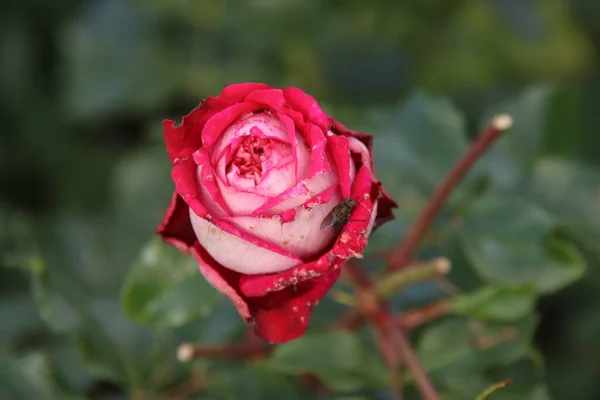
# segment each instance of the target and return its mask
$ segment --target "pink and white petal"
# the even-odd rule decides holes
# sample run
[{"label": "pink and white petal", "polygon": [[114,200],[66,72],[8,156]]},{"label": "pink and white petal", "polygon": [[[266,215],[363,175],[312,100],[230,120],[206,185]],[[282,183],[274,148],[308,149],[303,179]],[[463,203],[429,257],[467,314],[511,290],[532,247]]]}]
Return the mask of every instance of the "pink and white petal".
[{"label": "pink and white petal", "polygon": [[242,216],[226,218],[241,229],[286,250],[304,260],[309,260],[321,253],[329,246],[332,238],[332,231],[320,229],[321,223],[326,216],[342,199],[337,187],[332,187],[336,190],[329,190],[324,197],[329,201],[321,203],[322,198],[314,197],[308,201],[310,207],[299,206],[295,210],[294,219],[284,223],[279,217],[266,218]]},{"label": "pink and white petal", "polygon": [[191,225],[189,214],[189,207],[180,195],[175,191],[173,195],[169,206],[162,221],[155,232],[160,235],[166,243],[168,243],[177,249],[185,253],[189,253],[190,249],[197,241],[197,239]]},{"label": "pink and white petal", "polygon": [[210,163],[209,152],[203,148],[202,148],[193,153],[193,159],[197,166],[197,178],[203,203],[210,213],[215,216],[231,215],[231,211],[228,206],[223,197],[216,182],[219,180],[216,177],[212,166]]},{"label": "pink and white petal", "polygon": [[311,166],[311,155],[306,141],[304,137],[296,128],[293,121],[289,116],[279,113],[278,112],[278,117],[287,130],[288,134],[288,142],[292,145],[292,149],[296,159],[296,182],[298,182],[309,177]]},{"label": "pink and white petal", "polygon": [[220,265],[197,241],[192,250],[192,254],[198,262],[200,271],[207,281],[218,291],[230,299],[236,308],[241,317],[248,320],[251,316],[249,308],[246,302],[234,288],[232,285],[238,281],[240,275],[233,271],[227,269]]},{"label": "pink and white petal", "polygon": [[290,268],[303,262],[298,258],[271,244],[266,243],[244,232],[238,231],[230,233],[235,230],[223,223],[218,226],[211,222],[199,217],[190,210],[190,218],[194,231],[199,242],[218,263],[242,274],[259,274],[279,272]]},{"label": "pink and white petal", "polygon": [[261,307],[256,310],[252,309],[254,330],[258,336],[273,344],[284,343],[302,336],[305,332],[310,321],[312,310],[336,282],[340,274],[340,269],[336,269],[320,277],[303,283],[304,287],[298,288],[300,295],[291,287],[281,292],[274,293],[269,301],[269,307]]},{"label": "pink and white petal", "polygon": [[328,252],[316,260],[306,264],[300,265],[284,272],[276,274],[271,274],[247,276],[241,276],[239,283],[239,289],[244,296],[251,297],[262,297],[274,292],[282,291],[292,286],[298,285],[308,280],[315,279],[332,270],[340,267],[346,260],[331,256]]},{"label": "pink and white petal", "polygon": [[258,194],[260,194],[266,197],[276,196],[285,191],[295,184],[295,170],[293,160],[289,159],[288,161],[284,160],[281,160],[280,164],[269,168],[267,172],[263,174],[258,185],[256,185],[252,191]]},{"label": "pink and white petal", "polygon": [[308,201],[317,194],[321,193],[338,183],[337,178],[337,174],[331,171],[328,171],[309,178],[301,182],[294,187],[286,191],[277,197],[269,199],[257,209],[252,215],[256,216],[265,215],[271,215],[278,214],[287,210],[296,208]]},{"label": "pink and white petal", "polygon": [[328,141],[321,129],[315,125],[310,124],[308,127],[308,141],[310,146],[311,162],[310,176],[314,176],[320,173],[331,170],[331,161],[329,157],[327,145]]},{"label": "pink and white petal", "polygon": [[216,182],[222,197],[229,208],[231,212],[231,215],[247,215],[252,213],[268,200],[268,197],[247,191],[236,189],[221,181],[221,179],[217,179]]},{"label": "pink and white petal", "polygon": [[[251,135],[262,138],[273,138],[285,143],[289,142],[286,126],[277,117],[265,112],[258,113],[248,113],[231,124],[225,129],[219,132],[219,137],[212,149],[212,160],[214,164],[220,158],[224,149],[230,145],[235,148],[234,144],[239,142],[241,137]],[[249,104],[256,109],[257,105]]]},{"label": "pink and white petal", "polygon": [[220,153],[220,149],[214,145],[232,125],[235,126],[237,121],[244,115],[248,115],[257,110],[256,106],[251,103],[237,103],[226,108],[210,117],[206,122],[201,132],[203,148],[204,147],[213,151],[212,155],[214,157],[216,149],[217,154]]},{"label": "pink and white petal", "polygon": [[283,90],[286,102],[293,109],[301,112],[303,116],[314,124],[318,125],[325,133],[329,129],[330,119],[321,108],[315,98],[311,96],[299,89],[294,87],[290,87]]},{"label": "pink and white petal", "polygon": [[335,160],[335,164],[338,175],[342,193],[345,199],[346,198],[350,197],[352,181],[354,177],[352,176],[355,169],[354,163],[350,155],[350,151],[347,137],[330,134],[327,144],[330,152]]}]

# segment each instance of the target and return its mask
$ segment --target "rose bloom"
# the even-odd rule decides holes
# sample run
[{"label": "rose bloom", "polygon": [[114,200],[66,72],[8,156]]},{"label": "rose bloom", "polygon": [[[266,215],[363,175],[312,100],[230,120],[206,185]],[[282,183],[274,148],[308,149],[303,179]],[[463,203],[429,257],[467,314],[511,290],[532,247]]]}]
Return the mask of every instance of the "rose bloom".
[{"label": "rose bloom", "polygon": [[[157,232],[168,243],[198,260],[200,271],[212,286],[231,300],[242,317],[253,326],[257,335],[272,343],[282,343],[302,336],[308,325],[312,309],[337,280],[344,262],[352,257],[360,257],[373,228],[394,217],[390,209],[396,206],[375,177],[370,135],[350,130],[323,112],[316,100],[297,88],[279,89],[256,83],[230,84],[218,96],[207,98],[178,124],[169,119],[163,122],[167,153],[173,165],[172,174],[175,190],[171,203]],[[336,213],[340,228],[322,222],[333,208],[347,198],[353,198],[355,206],[350,214]]]}]

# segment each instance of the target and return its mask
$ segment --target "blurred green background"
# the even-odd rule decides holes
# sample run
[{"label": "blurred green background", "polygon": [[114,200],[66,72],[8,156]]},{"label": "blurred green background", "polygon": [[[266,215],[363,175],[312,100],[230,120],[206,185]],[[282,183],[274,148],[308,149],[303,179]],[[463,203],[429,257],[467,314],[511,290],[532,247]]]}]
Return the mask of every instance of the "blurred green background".
[{"label": "blurred green background", "polygon": [[[339,391],[369,388],[373,391],[334,398],[391,398],[376,372],[381,366],[367,339],[365,353],[373,363],[362,362],[355,335],[337,339],[339,363],[325,369],[322,351],[329,347],[312,337],[283,349],[269,365],[253,366],[201,361],[188,368],[175,362],[175,348],[183,339],[212,344],[243,337],[243,325],[232,307],[204,282],[193,263],[152,239],[171,194],[170,167],[162,144],[161,119],[182,117],[207,96],[218,94],[227,83],[249,81],[299,87],[316,97],[328,112],[350,127],[375,134],[375,158],[382,180],[400,203],[398,219],[372,236],[370,251],[394,245],[433,188],[494,111],[510,111],[517,125],[482,161],[441,216],[422,256],[445,255],[453,260],[452,282],[465,291],[505,282],[534,285],[533,294],[517,295],[524,340],[482,360],[445,353],[468,345],[460,331],[473,320],[448,318],[414,333],[413,342],[447,399],[465,399],[495,380],[516,377],[515,388],[489,398],[581,400],[600,399],[600,217],[600,1],[590,0],[419,0],[327,1],[305,0],[24,0],[5,0],[0,11],[0,399],[124,398],[289,399],[315,398],[292,375],[321,368],[317,375]],[[418,285],[393,301],[399,311],[442,295],[435,285]],[[323,331],[344,308],[329,299],[316,309],[311,329]],[[208,390],[178,398],[177,385],[205,372],[213,381]],[[294,368],[294,347],[318,349]],[[490,317],[486,310],[463,307],[467,318]],[[459,217],[466,229],[458,233],[447,227]],[[550,256],[540,253],[550,239]],[[346,371],[332,373],[341,363]]]}]

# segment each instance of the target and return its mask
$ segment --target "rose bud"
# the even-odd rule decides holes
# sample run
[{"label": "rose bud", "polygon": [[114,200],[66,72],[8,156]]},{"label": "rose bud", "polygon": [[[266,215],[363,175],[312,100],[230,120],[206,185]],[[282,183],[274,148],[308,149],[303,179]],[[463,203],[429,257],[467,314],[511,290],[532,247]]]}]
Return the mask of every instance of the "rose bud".
[{"label": "rose bud", "polygon": [[272,343],[282,343],[302,336],[308,325],[312,309],[338,279],[341,265],[350,257],[360,257],[373,228],[393,218],[392,209],[396,205],[375,177],[370,135],[350,130],[323,112],[316,100],[297,88],[276,89],[263,84],[245,83],[228,85],[219,96],[207,98],[178,124],[169,119],[163,122],[167,153],[173,165],[172,174],[175,190],[171,203],[157,231],[166,242],[197,259],[200,271],[212,286],[231,300],[242,317],[253,326],[257,335]]}]

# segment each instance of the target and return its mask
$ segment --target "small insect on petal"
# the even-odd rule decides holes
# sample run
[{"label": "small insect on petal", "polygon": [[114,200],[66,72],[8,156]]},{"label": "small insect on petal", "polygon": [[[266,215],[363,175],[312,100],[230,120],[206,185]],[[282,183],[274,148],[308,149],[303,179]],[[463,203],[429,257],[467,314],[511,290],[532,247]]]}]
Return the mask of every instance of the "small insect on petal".
[{"label": "small insect on petal", "polygon": [[336,231],[340,229],[347,223],[350,216],[356,207],[356,203],[354,199],[350,198],[346,198],[332,209],[326,216],[323,220],[320,227],[322,229],[326,229],[330,228]]}]

